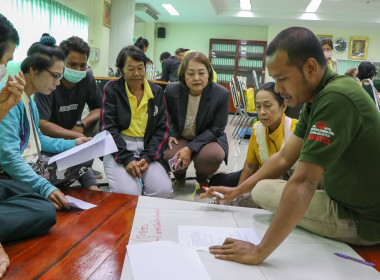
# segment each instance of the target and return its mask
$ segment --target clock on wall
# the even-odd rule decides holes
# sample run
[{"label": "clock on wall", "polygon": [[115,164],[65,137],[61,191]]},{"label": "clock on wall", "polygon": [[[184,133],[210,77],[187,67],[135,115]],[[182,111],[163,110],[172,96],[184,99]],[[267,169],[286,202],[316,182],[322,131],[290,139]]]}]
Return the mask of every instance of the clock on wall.
[{"label": "clock on wall", "polygon": [[342,39],[338,39],[334,41],[333,46],[334,50],[339,53],[342,53],[346,51],[348,47],[348,43],[347,40],[340,38]]}]

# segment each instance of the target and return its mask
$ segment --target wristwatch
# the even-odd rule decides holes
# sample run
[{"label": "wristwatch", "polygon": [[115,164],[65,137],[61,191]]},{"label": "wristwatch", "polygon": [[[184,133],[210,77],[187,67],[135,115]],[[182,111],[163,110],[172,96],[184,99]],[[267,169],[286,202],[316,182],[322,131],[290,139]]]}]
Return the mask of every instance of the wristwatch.
[{"label": "wristwatch", "polygon": [[80,120],[76,121],[76,124],[74,125],[79,126],[81,126],[79,127],[85,128],[85,127],[84,123]]}]

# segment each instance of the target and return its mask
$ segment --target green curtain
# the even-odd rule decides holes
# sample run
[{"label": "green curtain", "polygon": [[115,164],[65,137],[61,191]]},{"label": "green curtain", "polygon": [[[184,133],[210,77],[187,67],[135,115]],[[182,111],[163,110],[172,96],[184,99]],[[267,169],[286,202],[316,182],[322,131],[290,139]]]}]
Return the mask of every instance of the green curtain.
[{"label": "green curtain", "polygon": [[359,64],[363,61],[351,60],[339,60],[338,70],[338,74],[342,75],[350,68],[358,68]]},{"label": "green curtain", "polygon": [[14,58],[7,66],[7,70],[9,74],[13,75],[19,72],[21,63],[24,59],[30,46],[35,42],[38,41],[43,33],[48,33],[55,37],[58,45],[63,40],[74,35],[83,38],[86,42],[88,39],[88,23],[89,21],[87,17],[53,0],[1,0],[0,13],[9,19],[17,30],[20,37],[20,44],[15,51]]}]

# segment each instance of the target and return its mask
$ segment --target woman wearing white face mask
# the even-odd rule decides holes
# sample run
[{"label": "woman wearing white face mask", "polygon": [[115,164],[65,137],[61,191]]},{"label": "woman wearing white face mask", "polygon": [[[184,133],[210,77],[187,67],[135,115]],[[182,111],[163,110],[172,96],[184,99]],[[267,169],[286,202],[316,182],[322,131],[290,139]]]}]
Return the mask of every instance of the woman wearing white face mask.
[{"label": "woman wearing white face mask", "polygon": [[338,61],[332,57],[333,44],[331,40],[331,39],[326,38],[321,41],[321,44],[329,67],[336,72],[338,71]]},{"label": "woman wearing white face mask", "polygon": [[[6,18],[0,14],[0,24],[1,22],[0,31],[0,81],[4,78],[7,72],[6,67],[8,62],[13,59],[13,55],[15,48],[19,43],[19,38],[17,32]],[[20,74],[14,76],[14,79],[9,75],[5,86],[1,89],[0,98],[0,121],[3,119],[10,109],[20,101],[21,94],[23,90],[25,84],[24,77],[20,70]],[[13,28],[9,28],[10,25]]]}]

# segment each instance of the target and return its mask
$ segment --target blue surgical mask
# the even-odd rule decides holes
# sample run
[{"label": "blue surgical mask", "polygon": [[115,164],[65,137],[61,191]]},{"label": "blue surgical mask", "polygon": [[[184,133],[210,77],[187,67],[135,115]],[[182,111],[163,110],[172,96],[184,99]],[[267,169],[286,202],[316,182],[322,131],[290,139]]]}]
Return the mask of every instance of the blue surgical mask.
[{"label": "blue surgical mask", "polygon": [[65,79],[69,82],[73,83],[77,83],[79,82],[86,77],[86,71],[81,71],[75,70],[65,67],[64,76]]}]

